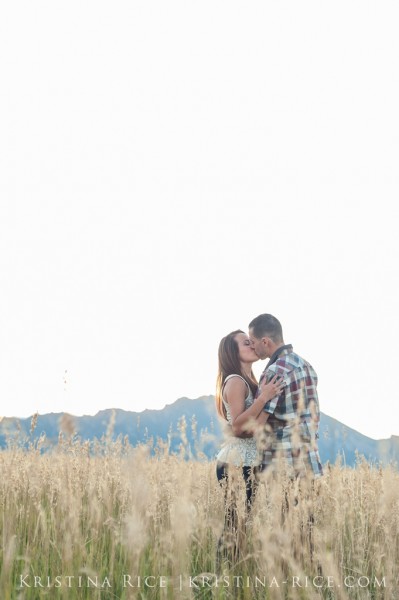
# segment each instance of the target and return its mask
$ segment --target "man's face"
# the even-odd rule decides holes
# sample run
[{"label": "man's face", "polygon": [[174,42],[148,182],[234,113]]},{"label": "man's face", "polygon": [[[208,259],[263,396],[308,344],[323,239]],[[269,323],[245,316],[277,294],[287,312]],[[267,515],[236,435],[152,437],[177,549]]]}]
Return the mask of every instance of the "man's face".
[{"label": "man's face", "polygon": [[257,356],[262,360],[266,359],[269,355],[269,338],[266,337],[260,338],[255,337],[252,328],[250,328],[249,333],[249,337],[251,345]]}]

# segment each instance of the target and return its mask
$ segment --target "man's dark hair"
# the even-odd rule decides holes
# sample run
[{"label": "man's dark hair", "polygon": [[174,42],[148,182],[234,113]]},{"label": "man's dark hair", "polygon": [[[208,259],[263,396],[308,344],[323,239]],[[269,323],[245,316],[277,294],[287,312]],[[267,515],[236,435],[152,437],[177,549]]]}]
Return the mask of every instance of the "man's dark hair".
[{"label": "man's dark hair", "polygon": [[269,314],[261,314],[252,320],[248,328],[253,329],[253,333],[255,337],[259,339],[263,337],[269,337],[276,343],[283,341],[283,333],[281,323],[273,315]]}]

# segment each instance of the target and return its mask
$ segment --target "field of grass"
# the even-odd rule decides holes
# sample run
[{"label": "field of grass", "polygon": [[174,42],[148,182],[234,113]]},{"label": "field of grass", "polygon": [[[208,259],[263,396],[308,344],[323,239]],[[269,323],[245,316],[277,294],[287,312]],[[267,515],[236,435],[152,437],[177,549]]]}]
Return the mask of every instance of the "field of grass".
[{"label": "field of grass", "polygon": [[[399,474],[393,467],[377,468],[360,461],[355,470],[338,466],[329,467],[313,489],[297,488],[286,479],[267,477],[261,482],[250,518],[245,517],[244,493],[241,478],[236,478],[239,525],[235,541],[240,550],[237,559],[217,561],[216,548],[224,526],[225,492],[217,483],[214,462],[185,460],[183,445],[181,456],[170,456],[166,445],[159,443],[154,457],[148,446],[133,448],[124,440],[98,442],[96,446],[61,437],[58,446],[49,452],[42,453],[40,439],[26,449],[14,445],[0,452],[0,542],[0,600],[50,598],[130,599],[137,598],[159,599],[222,598],[256,599],[369,598],[393,600],[399,596]],[[309,533],[309,514],[313,515],[312,544]]]}]

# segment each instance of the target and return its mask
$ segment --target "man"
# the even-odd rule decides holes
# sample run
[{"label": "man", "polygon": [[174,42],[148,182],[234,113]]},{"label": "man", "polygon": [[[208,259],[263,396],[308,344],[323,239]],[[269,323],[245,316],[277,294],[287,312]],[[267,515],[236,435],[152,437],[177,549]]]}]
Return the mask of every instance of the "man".
[{"label": "man", "polygon": [[309,474],[319,478],[323,473],[317,446],[318,433],[317,433],[320,414],[317,392],[317,375],[311,365],[293,351],[292,345],[284,343],[282,328],[279,320],[269,314],[261,314],[249,323],[249,335],[252,347],[259,358],[263,360],[269,358],[268,363],[260,378],[259,385],[266,379],[268,383],[276,374],[284,378],[285,386],[281,394],[266,403],[264,409],[268,416],[266,427],[270,434],[263,452],[263,469],[275,464],[279,459],[284,459],[291,474],[296,477]]}]

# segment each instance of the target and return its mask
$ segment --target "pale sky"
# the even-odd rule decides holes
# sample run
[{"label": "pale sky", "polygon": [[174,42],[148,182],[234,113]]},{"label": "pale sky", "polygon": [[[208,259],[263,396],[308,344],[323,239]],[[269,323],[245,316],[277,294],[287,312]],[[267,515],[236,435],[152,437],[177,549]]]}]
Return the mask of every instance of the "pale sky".
[{"label": "pale sky", "polygon": [[0,415],[25,417],[37,411],[94,414],[103,408],[160,408],[183,396],[194,398],[214,393],[219,339],[230,331],[247,325],[259,313],[270,312],[282,321],[286,342],[312,363],[318,373],[321,411],[376,439],[399,433],[399,400],[395,386],[398,330],[399,69],[398,4],[393,2],[225,1],[52,1],[3,3],[0,12],[0,279]]}]

